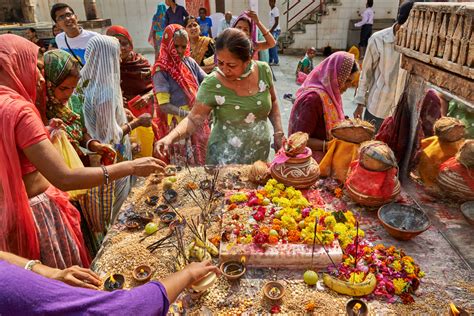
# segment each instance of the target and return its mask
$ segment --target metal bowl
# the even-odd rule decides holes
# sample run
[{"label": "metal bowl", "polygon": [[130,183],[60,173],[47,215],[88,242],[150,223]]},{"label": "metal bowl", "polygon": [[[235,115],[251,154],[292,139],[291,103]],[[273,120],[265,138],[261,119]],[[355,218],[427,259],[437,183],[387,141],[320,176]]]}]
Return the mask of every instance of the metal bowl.
[{"label": "metal bowl", "polygon": [[389,234],[399,240],[409,240],[423,232],[429,228],[431,224],[430,220],[426,214],[420,209],[410,206],[397,203],[390,203],[381,207],[378,212],[378,217]]}]

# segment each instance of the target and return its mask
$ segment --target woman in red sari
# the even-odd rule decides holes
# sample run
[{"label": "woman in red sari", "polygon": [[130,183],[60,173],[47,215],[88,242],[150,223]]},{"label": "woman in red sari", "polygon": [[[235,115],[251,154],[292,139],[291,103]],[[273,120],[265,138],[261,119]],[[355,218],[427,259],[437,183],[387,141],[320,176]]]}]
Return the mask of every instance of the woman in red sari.
[{"label": "woman in red sari", "polygon": [[299,131],[304,132],[309,134],[308,146],[312,149],[314,159],[320,162],[326,150],[326,144],[332,137],[330,133],[335,124],[345,119],[343,108],[342,99],[342,94],[350,87],[354,85],[354,78],[359,71],[359,69],[353,55],[346,52],[338,52],[331,55],[320,63],[307,77],[307,78],[296,94],[296,98],[290,115],[288,131],[289,135]]},{"label": "woman in red sari", "polygon": [[88,266],[90,262],[80,229],[80,213],[70,204],[67,194],[61,191],[88,188],[106,183],[130,174],[147,175],[152,172],[163,171],[163,163],[153,158],[147,158],[106,167],[69,169],[50,141],[35,104],[38,92],[43,88],[44,82],[41,72],[44,64],[37,46],[23,38],[12,34],[0,35],[0,197],[0,250],[14,253],[24,257],[41,260],[46,265],[63,269],[73,265]]},{"label": "woman in red sari", "polygon": [[[206,74],[194,60],[190,56],[190,43],[187,33],[181,25],[171,24],[166,27],[163,36],[159,58],[153,69],[153,78],[154,92],[160,106],[160,110],[168,114],[166,127],[169,131],[175,128],[182,119],[187,116],[194,104],[199,86],[204,79]],[[207,120],[201,130],[196,132],[188,139],[184,140],[184,143],[173,145],[170,159],[173,164],[178,164],[201,165],[205,164],[207,142],[209,137],[210,131]]]}]

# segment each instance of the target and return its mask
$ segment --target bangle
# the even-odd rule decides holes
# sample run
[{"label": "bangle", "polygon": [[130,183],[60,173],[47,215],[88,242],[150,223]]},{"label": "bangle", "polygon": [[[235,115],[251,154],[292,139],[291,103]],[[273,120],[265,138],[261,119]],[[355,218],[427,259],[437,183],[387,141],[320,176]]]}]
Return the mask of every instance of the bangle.
[{"label": "bangle", "polygon": [[284,135],[284,132],[282,131],[277,131],[279,132],[275,132],[273,135],[273,136],[280,135]]},{"label": "bangle", "polygon": [[175,130],[178,135],[178,140],[181,139],[182,135],[181,134],[176,127],[174,130],[174,132]]},{"label": "bangle", "polygon": [[132,129],[133,131],[131,124],[127,122],[126,124],[129,129],[129,133],[131,133]]},{"label": "bangle", "polygon": [[270,32],[268,31],[265,33],[261,35],[264,37],[270,34]]},{"label": "bangle", "polygon": [[100,167],[102,168],[103,172],[104,179],[104,183],[105,185],[109,185],[110,180],[108,171],[107,170],[105,166],[101,165]]},{"label": "bangle", "polygon": [[325,148],[326,150],[326,142],[327,141],[323,140],[323,153],[327,152],[326,151]]},{"label": "bangle", "polygon": [[33,266],[37,264],[43,264],[38,260],[31,260],[27,262],[24,268],[26,270],[32,271]]},{"label": "bangle", "polygon": [[96,141],[99,142],[99,140],[95,139],[91,139],[87,141],[86,144],[86,149],[90,150],[89,147],[89,146],[92,141]]}]

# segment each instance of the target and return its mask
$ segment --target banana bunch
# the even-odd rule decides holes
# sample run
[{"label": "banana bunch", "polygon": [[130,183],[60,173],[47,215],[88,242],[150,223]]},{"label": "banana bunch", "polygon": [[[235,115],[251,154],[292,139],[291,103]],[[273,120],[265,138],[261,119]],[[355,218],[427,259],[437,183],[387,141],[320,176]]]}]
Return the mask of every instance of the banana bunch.
[{"label": "banana bunch", "polygon": [[369,273],[364,281],[360,283],[353,283],[341,280],[331,276],[327,274],[323,274],[323,280],[325,285],[339,294],[343,294],[351,296],[362,296],[367,295],[373,292],[376,286],[376,279],[375,274]]},{"label": "banana bunch", "polygon": [[219,252],[216,246],[206,239],[206,243],[204,245],[204,242],[200,239],[204,239],[205,234],[204,231],[204,226],[203,224],[199,224],[198,229],[199,234],[201,238],[196,237],[195,240],[196,245],[200,247],[206,248],[210,255],[211,254],[213,256],[218,256]]}]

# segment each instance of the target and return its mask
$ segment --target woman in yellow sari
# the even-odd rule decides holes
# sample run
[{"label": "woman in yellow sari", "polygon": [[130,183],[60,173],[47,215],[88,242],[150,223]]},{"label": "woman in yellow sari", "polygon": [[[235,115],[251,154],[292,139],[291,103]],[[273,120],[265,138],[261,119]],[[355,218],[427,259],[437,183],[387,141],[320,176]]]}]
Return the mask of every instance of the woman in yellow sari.
[{"label": "woman in yellow sari", "polygon": [[210,73],[215,67],[215,57],[214,59],[215,47],[214,41],[212,38],[205,36],[200,36],[200,32],[201,33],[199,24],[197,20],[194,16],[187,16],[184,21],[185,28],[188,34],[191,48],[191,56],[197,63],[206,73]]}]

